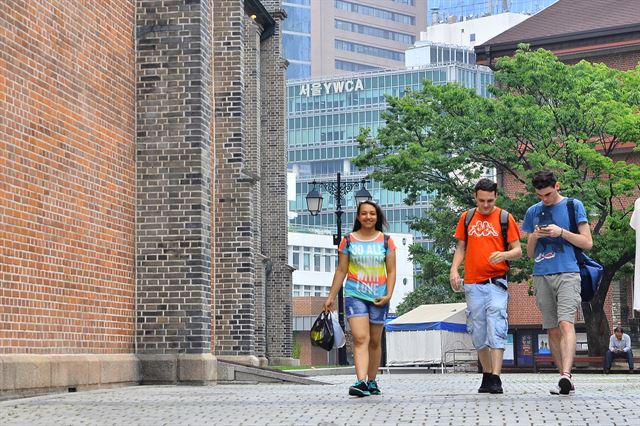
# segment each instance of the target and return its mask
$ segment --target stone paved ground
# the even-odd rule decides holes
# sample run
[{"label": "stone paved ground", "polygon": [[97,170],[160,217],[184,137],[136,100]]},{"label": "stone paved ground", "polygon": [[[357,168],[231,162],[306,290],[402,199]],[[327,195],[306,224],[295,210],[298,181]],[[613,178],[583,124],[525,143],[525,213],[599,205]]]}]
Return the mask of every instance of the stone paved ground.
[{"label": "stone paved ground", "polygon": [[551,396],[547,391],[555,382],[556,374],[504,374],[505,395],[476,394],[480,374],[457,373],[453,374],[393,374],[381,376],[379,382],[384,395],[361,398],[349,397],[346,392],[353,376],[325,376],[317,378],[329,385],[290,385],[272,384],[199,386],[140,386],[44,396],[0,402],[0,425],[189,425],[193,424],[224,425],[351,425],[355,424],[382,425],[415,425],[555,425],[559,424],[594,425],[640,425],[640,375],[617,374],[608,376],[593,374],[575,375],[576,396]]}]

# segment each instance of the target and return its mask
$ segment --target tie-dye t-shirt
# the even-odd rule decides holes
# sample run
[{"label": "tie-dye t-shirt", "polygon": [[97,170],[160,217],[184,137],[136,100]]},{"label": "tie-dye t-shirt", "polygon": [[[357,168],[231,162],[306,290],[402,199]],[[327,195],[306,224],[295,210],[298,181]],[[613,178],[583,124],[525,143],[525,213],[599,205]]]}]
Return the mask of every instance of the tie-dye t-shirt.
[{"label": "tie-dye t-shirt", "polygon": [[349,254],[349,264],[345,287],[345,293],[347,297],[356,297],[363,300],[374,301],[375,299],[386,295],[387,288],[386,255],[387,251],[396,250],[396,246],[391,238],[388,239],[387,250],[385,252],[384,241],[384,233],[379,233],[377,237],[371,240],[360,240],[352,233],[350,236],[350,243],[348,246],[346,238],[343,238],[339,247],[339,252],[345,254]]}]

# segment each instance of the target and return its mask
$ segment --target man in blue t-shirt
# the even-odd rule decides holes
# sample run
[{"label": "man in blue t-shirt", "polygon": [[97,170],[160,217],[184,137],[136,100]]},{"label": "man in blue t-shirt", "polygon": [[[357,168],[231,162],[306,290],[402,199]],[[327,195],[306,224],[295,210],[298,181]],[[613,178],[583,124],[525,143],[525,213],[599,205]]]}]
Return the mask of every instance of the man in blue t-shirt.
[{"label": "man in blue t-shirt", "polygon": [[575,392],[571,372],[576,346],[576,337],[574,323],[577,308],[581,300],[580,293],[581,286],[579,268],[572,245],[584,250],[590,250],[592,246],[592,237],[584,206],[579,200],[574,199],[574,212],[579,233],[570,232],[570,221],[567,208],[567,198],[559,194],[560,185],[552,171],[541,171],[535,174],[532,180],[533,187],[541,201],[533,205],[527,210],[521,229],[528,233],[527,256],[534,258],[533,281],[537,304],[543,317],[543,328],[548,330],[550,347],[552,355],[561,375],[558,384],[551,389],[552,394],[570,395]]}]

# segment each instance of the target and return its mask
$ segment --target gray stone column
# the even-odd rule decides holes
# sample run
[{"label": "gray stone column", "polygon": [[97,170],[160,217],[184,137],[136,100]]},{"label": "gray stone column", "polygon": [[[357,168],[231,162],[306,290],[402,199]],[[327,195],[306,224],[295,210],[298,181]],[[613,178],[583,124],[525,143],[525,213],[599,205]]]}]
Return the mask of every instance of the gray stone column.
[{"label": "gray stone column", "polygon": [[273,35],[262,42],[261,49],[261,70],[262,80],[269,83],[262,85],[262,164],[262,198],[265,206],[262,211],[262,252],[267,259],[266,278],[266,344],[267,354],[270,364],[288,364],[296,362],[291,359],[292,351],[292,270],[288,263],[288,224],[287,181],[286,116],[286,82],[285,78],[286,66],[281,49],[281,28],[284,15],[281,11],[280,1],[268,0],[262,2],[276,21]]},{"label": "gray stone column", "polygon": [[211,45],[209,1],[138,0],[136,4],[137,136],[137,198],[136,253],[137,310],[136,327],[137,353],[140,359],[143,383],[208,382],[216,380],[216,363],[211,351],[211,176],[210,172],[211,74]]},{"label": "gray stone column", "polygon": [[260,67],[261,55],[260,35],[262,31],[262,27],[245,14],[245,41],[246,45],[245,66],[245,75],[249,78],[245,79],[246,133],[246,141],[248,156],[245,164],[244,173],[255,178],[255,182],[251,189],[252,252],[256,254],[256,272],[254,286],[255,312],[255,354],[263,365],[267,365],[265,333],[266,327],[265,304],[265,276],[263,264],[266,258],[261,254],[262,238],[262,171],[261,146],[262,142],[261,111],[261,94],[262,79]]},{"label": "gray stone column", "polygon": [[245,67],[247,54],[244,1],[232,0],[215,0],[213,41],[214,51],[215,134],[214,231],[214,258],[217,263],[213,282],[215,301],[215,354],[222,359],[229,359],[256,365],[260,362],[255,354],[256,327],[255,318],[255,292],[257,254],[253,237],[257,231],[253,213],[255,199],[252,195],[259,177],[251,171],[251,155],[248,143],[247,121],[250,114],[247,109],[247,77]]}]

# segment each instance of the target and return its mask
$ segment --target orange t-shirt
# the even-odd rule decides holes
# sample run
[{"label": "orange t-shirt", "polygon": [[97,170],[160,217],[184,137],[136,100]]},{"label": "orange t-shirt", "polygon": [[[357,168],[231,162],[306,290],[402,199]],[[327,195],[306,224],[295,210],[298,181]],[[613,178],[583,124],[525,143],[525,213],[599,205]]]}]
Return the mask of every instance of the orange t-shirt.
[{"label": "orange t-shirt", "polygon": [[[500,209],[496,208],[488,215],[482,215],[477,209],[469,224],[464,263],[464,283],[474,283],[486,281],[487,279],[504,275],[508,272],[509,268],[507,262],[503,262],[496,264],[491,264],[488,259],[491,253],[497,251],[506,251],[500,227]],[[520,239],[520,231],[513,217],[510,213],[508,217],[507,240],[512,242]],[[460,216],[454,237],[464,242],[465,238],[464,224],[467,212]]]}]

